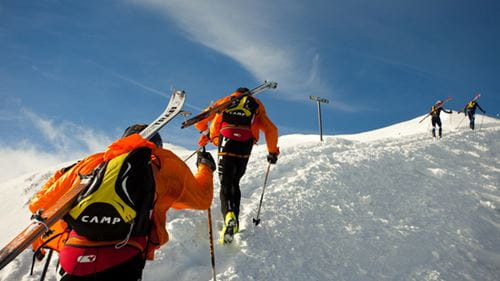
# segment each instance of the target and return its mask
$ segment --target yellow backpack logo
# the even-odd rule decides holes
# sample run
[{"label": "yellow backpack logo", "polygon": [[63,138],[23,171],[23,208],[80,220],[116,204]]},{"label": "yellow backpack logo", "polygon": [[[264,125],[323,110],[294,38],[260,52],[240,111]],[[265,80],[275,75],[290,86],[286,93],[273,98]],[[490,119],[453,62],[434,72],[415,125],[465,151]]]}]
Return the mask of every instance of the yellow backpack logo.
[{"label": "yellow backpack logo", "polygon": [[96,168],[92,181],[88,188],[77,200],[75,205],[64,218],[71,228],[81,235],[95,241],[104,241],[124,239],[132,235],[144,235],[149,228],[151,210],[155,193],[155,184],[151,166],[151,149],[142,147],[116,157]]},{"label": "yellow backpack logo", "polygon": [[[90,217],[87,215],[82,216],[81,220],[92,223],[108,223],[115,224],[122,220],[128,224],[136,215],[136,211],[121,199],[115,190],[115,184],[125,159],[130,153],[125,153],[111,160],[107,165],[103,179],[101,184],[93,194],[80,201],[74,208],[70,210],[69,215],[76,219],[77,219],[88,206],[95,203],[107,203],[114,207],[120,217],[115,217],[113,218],[104,216],[100,218],[96,216]],[[126,191],[126,183],[127,179],[126,178],[122,181],[122,185]],[[125,163],[128,165],[127,170],[131,169],[130,163]],[[125,178],[127,172],[125,172]]]},{"label": "yellow backpack logo", "polygon": [[243,113],[242,115],[248,117],[252,115],[252,112],[248,109],[246,107],[247,100],[248,96],[243,96],[245,97],[241,98],[237,106],[227,109],[225,112],[230,114],[239,111]]},{"label": "yellow backpack logo", "polygon": [[230,106],[223,112],[222,117],[222,121],[229,124],[240,126],[250,126],[254,118],[259,105],[258,104],[255,99],[250,96],[243,96],[234,104]]}]

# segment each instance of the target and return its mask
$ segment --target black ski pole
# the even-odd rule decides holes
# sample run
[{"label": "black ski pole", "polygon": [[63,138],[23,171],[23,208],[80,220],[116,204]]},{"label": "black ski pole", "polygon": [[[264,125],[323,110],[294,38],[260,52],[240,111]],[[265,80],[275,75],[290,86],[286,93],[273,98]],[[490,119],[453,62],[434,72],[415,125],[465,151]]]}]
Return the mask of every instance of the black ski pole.
[{"label": "black ski pole", "polygon": [[[215,259],[214,248],[213,239],[212,224],[211,207],[209,207],[207,211],[208,224],[209,240],[210,248],[211,262],[213,277],[213,281],[216,281],[216,272]],[[188,160],[199,151],[206,152],[205,146],[200,146],[199,148],[194,151],[191,155],[184,160],[185,163]]]},{"label": "black ski pole", "polygon": [[256,226],[260,223],[260,219],[259,217],[262,204],[265,190],[267,182],[270,169],[271,165],[271,163],[269,163],[266,171],[265,178],[264,182],[263,189],[261,196],[256,218],[253,218],[253,222],[255,225]]},{"label": "black ski pole", "polygon": [[48,267],[50,263],[53,252],[53,249],[49,249],[48,256],[47,254],[47,259],[42,272],[40,279],[40,281],[44,281],[45,279],[46,273],[48,269]]},{"label": "black ski pole", "polygon": [[[212,224],[211,207],[209,207],[207,211],[208,211],[207,215],[208,219],[208,227],[210,247],[211,262],[213,277],[213,281],[216,281],[216,276],[215,259],[214,248],[213,239]],[[207,152],[206,151],[205,145],[199,148],[201,148],[203,153]]]},{"label": "black ski pole", "polygon": [[208,225],[210,248],[211,262],[213,277],[213,281],[216,281],[216,273],[215,260],[214,247],[213,238],[212,223],[211,208],[208,208]]}]

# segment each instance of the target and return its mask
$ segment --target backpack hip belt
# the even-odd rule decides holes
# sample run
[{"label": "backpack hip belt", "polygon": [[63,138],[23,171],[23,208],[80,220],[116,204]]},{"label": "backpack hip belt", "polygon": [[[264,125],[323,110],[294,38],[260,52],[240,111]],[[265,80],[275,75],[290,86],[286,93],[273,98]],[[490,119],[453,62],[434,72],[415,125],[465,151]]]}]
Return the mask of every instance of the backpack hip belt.
[{"label": "backpack hip belt", "polygon": [[220,132],[223,136],[233,140],[240,141],[246,141],[252,138],[252,132],[249,126],[241,125],[236,125],[224,122],[221,125],[221,127]]}]

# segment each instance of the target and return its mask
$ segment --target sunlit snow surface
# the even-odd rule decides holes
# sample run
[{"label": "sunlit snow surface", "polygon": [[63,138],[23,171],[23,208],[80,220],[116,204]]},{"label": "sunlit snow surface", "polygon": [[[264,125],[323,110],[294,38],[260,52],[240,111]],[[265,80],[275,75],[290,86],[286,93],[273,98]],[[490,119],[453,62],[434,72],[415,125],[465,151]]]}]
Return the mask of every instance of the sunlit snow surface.
[{"label": "sunlit snow surface", "polygon": [[[318,135],[290,135],[280,137],[281,154],[277,165],[272,166],[260,216],[261,222],[256,228],[253,224],[261,194],[267,165],[265,145],[260,144],[255,147],[245,175],[241,181],[242,199],[241,227],[244,231],[237,235],[232,246],[215,245],[217,280],[450,280],[500,280],[500,121],[477,115],[475,132],[470,130],[462,115],[443,115],[443,139],[435,140],[431,138],[429,120],[419,123],[423,116],[382,129],[355,135],[327,136],[320,143]],[[185,280],[210,280],[212,276],[207,225],[207,212],[170,210],[168,227],[171,241],[157,253],[157,259],[147,264],[144,273],[144,281]],[[4,245],[27,224],[30,216],[25,205],[29,198],[53,172],[52,168],[2,183],[0,189],[0,244]],[[38,280],[44,263],[37,263],[34,276],[29,276],[31,251],[27,250],[0,272],[0,280]],[[218,231],[221,225],[218,194],[219,184],[215,174],[216,188],[212,210],[215,238],[219,238]],[[54,258],[46,280],[56,280],[55,267],[58,258]],[[172,147],[184,159],[191,152],[177,147]],[[194,169],[194,158],[187,163]]]}]

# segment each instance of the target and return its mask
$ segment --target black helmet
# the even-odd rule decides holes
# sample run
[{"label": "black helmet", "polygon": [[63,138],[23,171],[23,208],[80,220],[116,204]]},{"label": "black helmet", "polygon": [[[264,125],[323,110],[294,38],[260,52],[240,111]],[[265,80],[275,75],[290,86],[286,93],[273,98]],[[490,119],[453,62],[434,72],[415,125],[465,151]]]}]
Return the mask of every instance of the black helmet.
[{"label": "black helmet", "polygon": [[237,90],[235,91],[243,94],[249,92],[249,89],[244,87],[241,87],[237,89]]},{"label": "black helmet", "polygon": [[[123,137],[125,137],[131,135],[135,133],[139,133],[147,127],[147,125],[145,124],[136,124],[128,127],[124,132],[122,136]],[[156,133],[152,138],[151,136],[150,141],[154,143],[156,146],[161,148],[163,146],[163,142],[161,137],[159,133]]]}]

